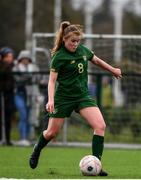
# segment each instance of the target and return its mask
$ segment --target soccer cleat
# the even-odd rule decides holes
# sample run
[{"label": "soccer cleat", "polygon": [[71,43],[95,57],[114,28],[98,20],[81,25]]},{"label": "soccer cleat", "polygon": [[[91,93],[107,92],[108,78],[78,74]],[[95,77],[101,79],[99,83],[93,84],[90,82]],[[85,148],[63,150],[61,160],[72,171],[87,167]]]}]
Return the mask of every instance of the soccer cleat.
[{"label": "soccer cleat", "polygon": [[103,170],[102,169],[98,175],[99,176],[108,176],[108,173],[105,171]]},{"label": "soccer cleat", "polygon": [[40,154],[40,153],[35,151],[35,147],[31,155],[29,160],[29,164],[32,169],[35,169],[37,167]]}]

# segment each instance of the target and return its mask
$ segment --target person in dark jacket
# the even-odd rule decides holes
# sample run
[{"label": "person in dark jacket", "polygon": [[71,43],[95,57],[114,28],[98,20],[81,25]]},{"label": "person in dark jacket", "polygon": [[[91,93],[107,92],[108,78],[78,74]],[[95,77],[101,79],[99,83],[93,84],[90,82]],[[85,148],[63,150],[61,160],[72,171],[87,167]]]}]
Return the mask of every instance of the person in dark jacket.
[{"label": "person in dark jacket", "polygon": [[0,141],[5,144],[8,145],[12,145],[11,138],[10,139],[11,127],[11,121],[13,116],[14,108],[14,79],[12,73],[13,64],[14,60],[14,52],[11,48],[7,47],[4,47],[0,49]]}]

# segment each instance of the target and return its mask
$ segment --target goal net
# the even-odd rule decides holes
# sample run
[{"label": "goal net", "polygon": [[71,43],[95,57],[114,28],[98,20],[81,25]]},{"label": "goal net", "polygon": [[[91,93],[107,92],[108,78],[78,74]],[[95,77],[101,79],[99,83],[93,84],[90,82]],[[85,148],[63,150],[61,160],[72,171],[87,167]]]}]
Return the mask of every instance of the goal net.
[{"label": "goal net", "polygon": [[[100,107],[107,125],[107,132],[105,138],[106,142],[132,142],[136,143],[140,142],[141,134],[141,77],[140,79],[141,71],[141,36],[131,35],[109,35],[99,34],[93,35],[89,34],[85,34],[84,39],[81,41],[90,48],[99,57],[108,63],[116,67],[120,67],[122,69],[123,77],[121,80],[116,80],[112,75],[96,66],[91,65],[88,70],[89,76],[89,90],[92,96],[96,99],[98,104]],[[91,137],[92,131],[87,123],[77,114],[73,112],[70,118],[66,122],[63,128],[62,132],[58,137],[56,141],[60,141],[64,143],[75,142],[73,141],[82,142],[91,142]],[[32,49],[32,53],[34,61],[39,67],[40,71],[44,74],[48,75],[49,71],[50,57],[50,50],[53,46],[54,40],[54,33],[33,33]]]}]

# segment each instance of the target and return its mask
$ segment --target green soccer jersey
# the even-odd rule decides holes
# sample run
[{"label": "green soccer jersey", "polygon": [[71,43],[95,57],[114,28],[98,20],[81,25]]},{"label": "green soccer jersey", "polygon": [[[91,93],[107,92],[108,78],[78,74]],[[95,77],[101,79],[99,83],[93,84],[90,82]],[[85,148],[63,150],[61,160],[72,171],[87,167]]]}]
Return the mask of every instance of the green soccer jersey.
[{"label": "green soccer jersey", "polygon": [[57,82],[58,82],[56,88],[55,95],[60,96],[71,98],[80,97],[82,97],[88,94],[88,84],[87,86],[88,80],[88,71],[87,73],[88,65],[88,60],[91,60],[94,54],[94,53],[87,48],[83,45],[79,45],[76,50],[75,52],[70,52],[63,46],[53,55],[51,63],[51,71],[57,72],[58,73]]}]

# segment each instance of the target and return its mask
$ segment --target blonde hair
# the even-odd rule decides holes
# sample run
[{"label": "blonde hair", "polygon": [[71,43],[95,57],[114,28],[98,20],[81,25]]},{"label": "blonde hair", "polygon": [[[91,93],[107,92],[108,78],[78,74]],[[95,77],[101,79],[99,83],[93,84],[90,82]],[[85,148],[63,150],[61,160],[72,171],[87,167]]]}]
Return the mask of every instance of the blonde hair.
[{"label": "blonde hair", "polygon": [[60,25],[60,27],[56,34],[54,45],[54,46],[51,51],[51,54],[53,54],[58,50],[59,50],[63,43],[63,38],[67,38],[66,39],[72,35],[75,34],[82,37],[83,35],[83,33],[82,26],[77,24],[70,24],[70,22],[68,21],[63,21]]}]

